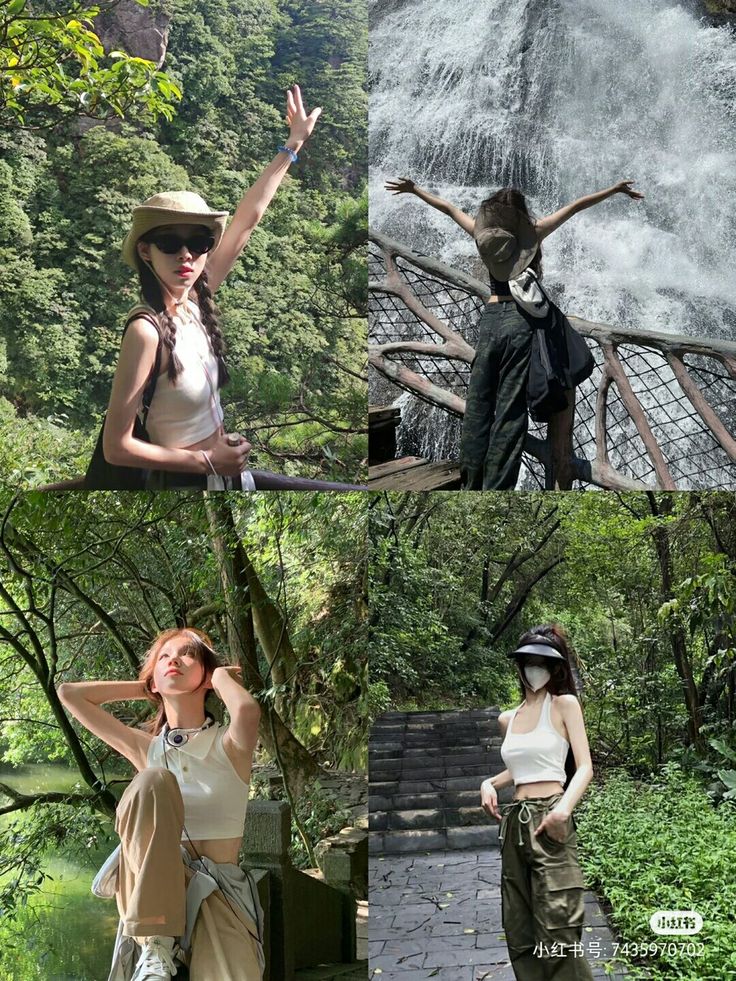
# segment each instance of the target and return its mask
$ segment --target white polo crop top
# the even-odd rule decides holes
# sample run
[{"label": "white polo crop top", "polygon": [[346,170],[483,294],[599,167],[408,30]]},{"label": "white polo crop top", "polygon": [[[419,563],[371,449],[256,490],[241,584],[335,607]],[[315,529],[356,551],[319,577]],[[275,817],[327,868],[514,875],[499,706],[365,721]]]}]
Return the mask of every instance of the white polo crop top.
[{"label": "white polo crop top", "polygon": [[[218,364],[208,333],[202,322],[198,304],[190,298],[187,302],[188,320],[177,313],[173,318],[176,325],[175,352],[183,368],[174,382],[164,373],[159,375],[146,422],[148,435],[154,444],[167,447],[184,447],[191,446],[219,430],[223,420],[218,384]],[[139,305],[127,314],[129,318],[135,311],[146,309],[155,314],[151,307]]]},{"label": "white polo crop top", "polygon": [[177,779],[184,803],[184,817],[186,833],[181,833],[184,842],[187,834],[193,840],[240,838],[243,832],[249,793],[249,784],[240,778],[222,744],[226,728],[217,723],[195,734],[183,746],[176,748],[164,743],[163,732],[156,736],[148,747],[147,766],[168,768]]},{"label": "white polo crop top", "polygon": [[546,781],[558,781],[564,785],[566,781],[565,763],[570,745],[557,731],[551,723],[550,712],[552,702],[551,695],[547,691],[542,707],[538,724],[532,731],[525,733],[513,733],[513,725],[518,708],[512,713],[500,751],[505,766],[509,770],[515,785]]}]

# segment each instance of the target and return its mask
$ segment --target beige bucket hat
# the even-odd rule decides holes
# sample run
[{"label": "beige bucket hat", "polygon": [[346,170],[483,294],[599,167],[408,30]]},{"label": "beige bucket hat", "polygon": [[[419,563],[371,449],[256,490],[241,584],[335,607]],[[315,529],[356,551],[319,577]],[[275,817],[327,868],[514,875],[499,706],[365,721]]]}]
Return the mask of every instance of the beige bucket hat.
[{"label": "beige bucket hat", "polygon": [[142,235],[156,227],[164,225],[189,224],[197,224],[204,225],[212,230],[215,240],[213,250],[217,248],[225,229],[229,213],[225,211],[212,211],[200,195],[191,191],[170,191],[154,195],[132,210],[132,226],[122,242],[122,258],[131,268],[136,269],[136,243]]},{"label": "beige bucket hat", "polygon": [[492,277],[503,282],[514,279],[529,266],[539,247],[539,240],[535,229],[529,217],[513,206],[492,202],[482,204],[476,218],[474,236],[478,250]]}]

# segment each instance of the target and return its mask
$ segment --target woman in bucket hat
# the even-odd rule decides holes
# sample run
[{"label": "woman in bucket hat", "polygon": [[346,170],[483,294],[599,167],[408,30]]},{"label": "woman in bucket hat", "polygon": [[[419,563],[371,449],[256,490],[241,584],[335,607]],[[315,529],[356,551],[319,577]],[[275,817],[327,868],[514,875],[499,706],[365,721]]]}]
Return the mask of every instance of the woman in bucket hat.
[{"label": "woman in bucket hat", "polygon": [[[468,387],[462,432],[460,456],[463,489],[512,489],[516,486],[527,429],[526,392],[536,315],[528,303],[530,285],[524,281],[524,273],[529,269],[538,280],[542,278],[542,241],[571,217],[617,193],[639,200],[643,195],[632,189],[632,180],[622,181],[609,188],[578,199],[536,222],[531,216],[523,192],[513,187],[502,188],[481,203],[475,218],[444,199],[425,191],[408,178],[386,182],[386,189],[395,194],[410,193],[454,220],[466,233],[474,237],[477,248],[490,276],[490,295],[479,324],[479,336]],[[524,308],[532,315],[524,317]]]},{"label": "woman in bucket hat", "polygon": [[[95,681],[65,682],[57,690],[64,707],[88,730],[128,760],[137,772],[124,791],[116,808],[115,828],[121,842],[95,878],[92,889],[98,897],[116,900],[119,924],[108,981],[162,981],[185,976],[197,981],[260,981],[265,966],[263,913],[253,878],[238,863],[248,802],[252,759],[258,736],[260,713],[258,703],[240,682],[241,668],[220,665],[209,636],[199,629],[185,627],[168,629],[154,637],[136,681]],[[128,725],[102,707],[105,703],[146,700],[155,704],[156,715],[141,728]],[[222,727],[205,709],[205,697],[212,691],[223,702],[231,723]]]},{"label": "woman in bucket hat", "polygon": [[[591,780],[593,772],[584,720],[577,696],[570,646],[564,633],[557,625],[536,626],[522,636],[513,653],[524,697],[522,705],[498,716],[504,739],[500,751],[507,769],[481,784],[481,802],[488,814],[501,821],[499,836],[502,864],[502,916],[507,945],[515,976],[520,981],[590,981],[593,975],[580,947],[583,930],[584,884],[577,856],[575,829],[572,813]],[[497,790],[514,784],[514,801],[499,808]]]},{"label": "woman in bucket hat", "polygon": [[[288,139],[240,202],[229,224],[227,212],[212,210],[197,192],[180,190],[155,194],[133,210],[132,224],[122,244],[122,259],[138,273],[143,302],[129,311],[103,432],[87,476],[87,487],[125,488],[140,479],[148,489],[255,488],[253,476],[246,468],[251,445],[238,434],[225,435],[220,390],[228,379],[224,344],[213,296],[233,267],[302,146],[312,132],[321,110],[305,111],[299,86],[294,85],[287,94]],[[323,482],[290,479],[290,487],[332,486]],[[259,486],[277,486],[282,478],[264,473]]]}]

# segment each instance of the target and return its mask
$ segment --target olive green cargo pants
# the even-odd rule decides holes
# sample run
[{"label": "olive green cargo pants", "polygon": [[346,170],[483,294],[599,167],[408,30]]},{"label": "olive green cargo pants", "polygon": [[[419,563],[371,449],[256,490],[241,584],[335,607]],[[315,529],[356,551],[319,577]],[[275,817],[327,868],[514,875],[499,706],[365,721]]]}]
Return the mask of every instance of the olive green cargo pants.
[{"label": "olive green cargo pants", "polygon": [[592,981],[592,972],[583,954],[582,941],[584,906],[584,882],[578,862],[574,823],[570,818],[567,839],[557,843],[543,831],[538,837],[533,834],[545,815],[561,799],[559,794],[552,797],[514,801],[501,807],[503,817],[499,833],[502,858],[502,910],[504,931],[512,965],[517,981]]}]

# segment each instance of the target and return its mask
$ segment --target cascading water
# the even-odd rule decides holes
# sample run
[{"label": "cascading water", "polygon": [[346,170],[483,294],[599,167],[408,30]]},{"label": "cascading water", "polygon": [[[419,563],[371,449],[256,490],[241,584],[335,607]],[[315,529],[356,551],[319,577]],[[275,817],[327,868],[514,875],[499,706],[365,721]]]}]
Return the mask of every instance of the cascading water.
[{"label": "cascading water", "polygon": [[[405,175],[472,213],[490,192],[509,183],[522,188],[534,215],[549,214],[570,201],[624,179],[633,179],[646,200],[637,203],[621,193],[573,218],[544,242],[544,277],[548,289],[567,313],[598,322],[680,334],[736,339],[736,278],[731,252],[736,230],[736,35],[730,26],[710,26],[693,0],[535,0],[372,0],[370,73],[371,225],[421,252],[484,277],[473,243],[453,222],[410,195],[392,196],[383,190],[383,181]],[[426,451],[437,438],[428,431]]]}]

